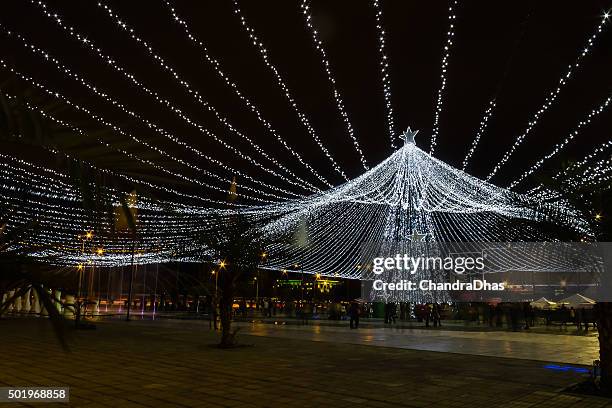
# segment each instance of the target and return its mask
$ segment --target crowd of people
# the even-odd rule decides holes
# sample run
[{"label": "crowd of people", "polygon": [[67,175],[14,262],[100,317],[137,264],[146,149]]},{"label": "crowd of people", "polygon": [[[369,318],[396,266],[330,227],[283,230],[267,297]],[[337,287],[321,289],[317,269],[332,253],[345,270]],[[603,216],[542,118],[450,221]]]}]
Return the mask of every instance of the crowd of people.
[{"label": "crowd of people", "polygon": [[[233,311],[233,319],[274,318],[293,318],[306,325],[310,320],[327,320],[348,321],[350,329],[358,329],[364,318],[371,322],[371,319],[380,318],[384,325],[392,326],[404,323],[419,324],[426,328],[441,328],[445,319],[453,324],[475,325],[492,328],[504,328],[516,331],[529,329],[537,325],[544,326],[558,326],[560,330],[567,330],[568,326],[575,325],[578,331],[587,331],[595,323],[592,309],[579,308],[563,305],[555,309],[540,309],[532,307],[528,302],[518,303],[500,303],[494,304],[474,302],[468,303],[424,303],[390,302],[382,304],[368,303],[357,300],[348,302],[281,301],[273,298],[262,298],[255,300],[242,298],[235,301]],[[211,320],[216,322],[219,316],[218,307],[213,307],[216,301],[212,298],[199,304],[199,313],[207,314]]]}]

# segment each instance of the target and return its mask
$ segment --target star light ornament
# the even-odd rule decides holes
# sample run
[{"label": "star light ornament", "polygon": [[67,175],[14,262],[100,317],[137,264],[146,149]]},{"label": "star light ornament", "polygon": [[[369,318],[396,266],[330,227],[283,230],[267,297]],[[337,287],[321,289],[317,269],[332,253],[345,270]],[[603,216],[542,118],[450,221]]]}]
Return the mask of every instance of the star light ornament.
[{"label": "star light ornament", "polygon": [[415,138],[419,131],[420,130],[413,131],[409,126],[407,129],[400,137],[404,142],[404,146],[408,144],[415,144]]}]

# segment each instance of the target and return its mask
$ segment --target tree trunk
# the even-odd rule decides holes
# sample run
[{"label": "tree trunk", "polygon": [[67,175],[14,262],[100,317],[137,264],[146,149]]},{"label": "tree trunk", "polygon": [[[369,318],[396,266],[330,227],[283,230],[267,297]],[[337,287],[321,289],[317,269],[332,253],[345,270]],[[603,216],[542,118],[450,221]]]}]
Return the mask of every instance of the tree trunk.
[{"label": "tree trunk", "polygon": [[225,348],[229,348],[235,346],[235,332],[232,332],[231,328],[232,320],[232,310],[234,294],[234,284],[233,273],[228,269],[221,274],[221,287],[222,289],[219,301],[221,330],[221,341],[218,347]]},{"label": "tree trunk", "polygon": [[612,302],[598,302],[595,307],[596,311],[598,332],[599,336],[600,354],[601,380],[600,385],[602,391],[607,394],[612,394]]}]

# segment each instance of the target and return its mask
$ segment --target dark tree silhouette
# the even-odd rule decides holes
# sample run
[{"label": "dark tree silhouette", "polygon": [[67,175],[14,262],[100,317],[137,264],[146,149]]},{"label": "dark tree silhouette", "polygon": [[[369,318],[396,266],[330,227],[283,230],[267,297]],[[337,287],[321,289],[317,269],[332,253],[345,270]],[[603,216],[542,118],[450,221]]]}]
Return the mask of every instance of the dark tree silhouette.
[{"label": "dark tree silhouette", "polygon": [[232,330],[232,310],[237,283],[254,271],[262,264],[265,248],[272,243],[263,236],[259,228],[263,220],[256,223],[247,221],[245,217],[237,211],[233,215],[220,217],[210,224],[220,226],[212,231],[207,231],[199,236],[198,240],[202,246],[202,251],[213,258],[219,265],[218,274],[219,295],[217,300],[219,305],[221,328],[221,340],[218,347],[227,348],[235,346],[237,330]]}]

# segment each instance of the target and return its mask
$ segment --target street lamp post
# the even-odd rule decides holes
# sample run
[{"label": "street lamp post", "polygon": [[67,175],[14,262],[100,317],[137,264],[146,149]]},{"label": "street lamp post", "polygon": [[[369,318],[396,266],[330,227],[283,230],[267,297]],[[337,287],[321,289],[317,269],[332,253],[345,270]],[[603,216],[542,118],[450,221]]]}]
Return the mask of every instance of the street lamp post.
[{"label": "street lamp post", "polygon": [[214,270],[210,273],[215,276],[215,298],[217,295],[218,279],[218,272]]},{"label": "street lamp post", "polygon": [[225,268],[226,264],[225,260],[222,260],[219,264],[219,268],[216,275],[215,280],[215,296],[217,296],[217,291],[218,283],[217,285],[218,280],[218,276],[221,272],[222,269]]},{"label": "street lamp post", "polygon": [[[80,321],[82,304],[81,298],[82,294],[82,288],[85,269],[85,264],[84,262],[77,265],[78,275],[78,281],[77,294],[75,302],[75,325],[78,327]],[[82,256],[85,257],[85,241],[93,238],[93,231],[88,231],[81,235],[77,236],[82,242]]]},{"label": "street lamp post", "polygon": [[[259,269],[257,269],[257,275],[254,279],[254,282],[256,286],[256,305],[259,305],[259,279],[258,281],[259,273]],[[267,254],[264,250],[261,255],[261,263],[264,264],[267,256]]]},{"label": "street lamp post", "polygon": [[126,321],[130,321],[130,315],[131,305],[132,299],[133,285],[135,270],[135,265],[134,261],[136,249],[136,242],[134,241],[132,245],[131,267],[131,271],[129,284],[128,295],[128,301],[126,315]]},{"label": "street lamp post", "polygon": [[256,305],[259,305],[259,293],[258,289],[259,285],[258,286],[258,281],[257,277],[254,278],[254,282],[256,289]]},{"label": "street lamp post", "polygon": [[304,299],[304,274],[303,265],[294,264],[294,268],[298,269],[297,268],[299,267],[301,271],[301,302],[303,305]]}]

